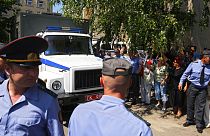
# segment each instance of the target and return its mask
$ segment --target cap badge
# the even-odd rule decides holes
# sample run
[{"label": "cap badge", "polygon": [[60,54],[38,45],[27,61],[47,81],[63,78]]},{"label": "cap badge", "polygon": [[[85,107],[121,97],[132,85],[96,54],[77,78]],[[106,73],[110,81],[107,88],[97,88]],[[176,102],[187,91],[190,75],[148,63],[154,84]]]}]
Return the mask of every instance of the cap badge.
[{"label": "cap badge", "polygon": [[34,60],[38,59],[38,57],[36,53],[29,53],[27,56],[27,60]]}]

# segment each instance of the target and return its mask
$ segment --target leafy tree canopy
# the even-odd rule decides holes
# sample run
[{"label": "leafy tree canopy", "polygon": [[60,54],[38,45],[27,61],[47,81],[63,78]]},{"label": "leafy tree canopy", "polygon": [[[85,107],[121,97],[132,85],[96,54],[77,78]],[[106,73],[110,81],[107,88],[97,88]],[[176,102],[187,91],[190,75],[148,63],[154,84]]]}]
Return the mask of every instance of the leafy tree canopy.
[{"label": "leafy tree canopy", "polygon": [[9,37],[8,35],[10,32],[11,25],[14,25],[12,21],[16,12],[16,9],[12,6],[17,4],[17,0],[1,0],[0,5],[0,42],[7,42],[9,41],[8,37]]},{"label": "leafy tree canopy", "polygon": [[[151,47],[161,52],[167,51],[170,47],[175,45],[181,42],[182,38],[189,29],[193,25],[194,19],[195,14],[192,9],[187,9],[187,1],[179,0],[55,0],[55,2],[62,1],[63,5],[64,5],[63,9],[64,15],[73,18],[82,19],[82,11],[84,8],[89,9],[92,15],[91,17],[93,30],[96,31],[105,33],[105,40],[109,42],[114,38],[119,37],[119,35],[124,34],[128,35],[133,46],[141,48]],[[206,27],[208,23],[209,13],[209,9],[207,5],[209,0],[203,0],[204,5],[204,9],[202,13],[201,25]]]}]

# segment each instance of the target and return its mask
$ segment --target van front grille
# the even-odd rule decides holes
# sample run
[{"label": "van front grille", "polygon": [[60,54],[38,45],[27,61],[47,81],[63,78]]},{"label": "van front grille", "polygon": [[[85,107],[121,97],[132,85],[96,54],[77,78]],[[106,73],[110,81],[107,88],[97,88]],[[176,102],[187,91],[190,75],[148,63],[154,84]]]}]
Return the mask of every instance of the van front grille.
[{"label": "van front grille", "polygon": [[96,69],[94,70],[89,70],[75,71],[75,90],[84,89],[93,88],[100,87],[100,83],[101,69]]}]

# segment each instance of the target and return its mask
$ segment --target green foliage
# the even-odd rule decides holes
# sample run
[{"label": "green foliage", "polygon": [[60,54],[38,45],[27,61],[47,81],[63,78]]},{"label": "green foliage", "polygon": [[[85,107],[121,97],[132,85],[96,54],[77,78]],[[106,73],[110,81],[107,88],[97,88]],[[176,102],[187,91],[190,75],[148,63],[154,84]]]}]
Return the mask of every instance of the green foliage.
[{"label": "green foliage", "polygon": [[[183,0],[61,0],[64,4],[64,15],[73,18],[82,18],[82,10],[84,7],[93,9],[93,12],[91,17],[92,23],[92,27],[93,31],[104,32],[106,41],[110,41],[114,38],[118,37],[122,34],[126,34],[128,35],[133,46],[140,48],[144,48],[151,47],[159,52],[163,52],[167,51],[170,47],[175,45],[181,43],[183,37],[193,24],[194,17],[194,13],[192,11],[188,11],[186,6],[183,11]],[[203,0],[204,2],[203,19],[201,25],[205,26],[207,24],[209,12],[208,8],[205,6],[209,0]]]},{"label": "green foliage", "polygon": [[16,1],[17,0],[1,0],[0,5],[0,25],[1,23],[0,28],[0,42],[8,42],[9,40],[9,33],[11,33],[11,29],[10,29],[12,26],[14,22],[13,23],[14,19],[14,16],[16,12],[16,9],[12,6],[17,4]]},{"label": "green foliage", "polygon": [[208,28],[209,20],[210,13],[208,5],[209,0],[203,0],[203,8],[201,17],[200,26],[203,28],[201,29],[205,29],[207,26]]}]

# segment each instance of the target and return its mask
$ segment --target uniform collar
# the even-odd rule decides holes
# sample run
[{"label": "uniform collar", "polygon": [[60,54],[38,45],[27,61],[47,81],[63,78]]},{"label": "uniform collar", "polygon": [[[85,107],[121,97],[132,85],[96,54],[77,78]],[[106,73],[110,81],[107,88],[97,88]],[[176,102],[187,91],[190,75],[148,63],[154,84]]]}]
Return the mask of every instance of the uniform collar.
[{"label": "uniform collar", "polygon": [[197,61],[201,64],[202,67],[207,65],[205,64],[200,60]]},{"label": "uniform collar", "polygon": [[11,106],[12,106],[12,104],[9,94],[8,89],[7,85],[8,87],[8,83],[9,79],[5,80],[0,86],[0,98],[3,98],[4,101]]},{"label": "uniform collar", "polygon": [[37,84],[36,84],[27,90],[26,91],[23,95],[27,98],[33,100],[37,101],[38,99],[39,94],[37,93],[39,92],[37,88],[38,88]]},{"label": "uniform collar", "polygon": [[34,86],[26,90],[23,94],[17,101],[15,104],[19,104],[18,103],[26,101],[30,99],[36,101],[38,100],[38,90],[34,89],[37,87]]},{"label": "uniform collar", "polygon": [[[38,88],[36,84],[35,85],[27,90],[26,91],[23,95],[24,96],[29,99],[36,100],[38,100],[38,95],[39,97],[38,93],[38,89],[36,88]],[[0,97],[4,97],[6,101],[11,102],[10,97],[8,91],[7,84],[8,86],[9,79],[5,80],[0,86],[1,86],[0,89]]]},{"label": "uniform collar", "polygon": [[103,95],[101,99],[99,100],[110,102],[116,104],[124,104],[125,101],[119,98],[113,96]]},{"label": "uniform collar", "polygon": [[0,90],[0,96],[4,96],[8,94],[8,89],[7,88],[9,79],[5,80],[4,81],[1,85]]}]

